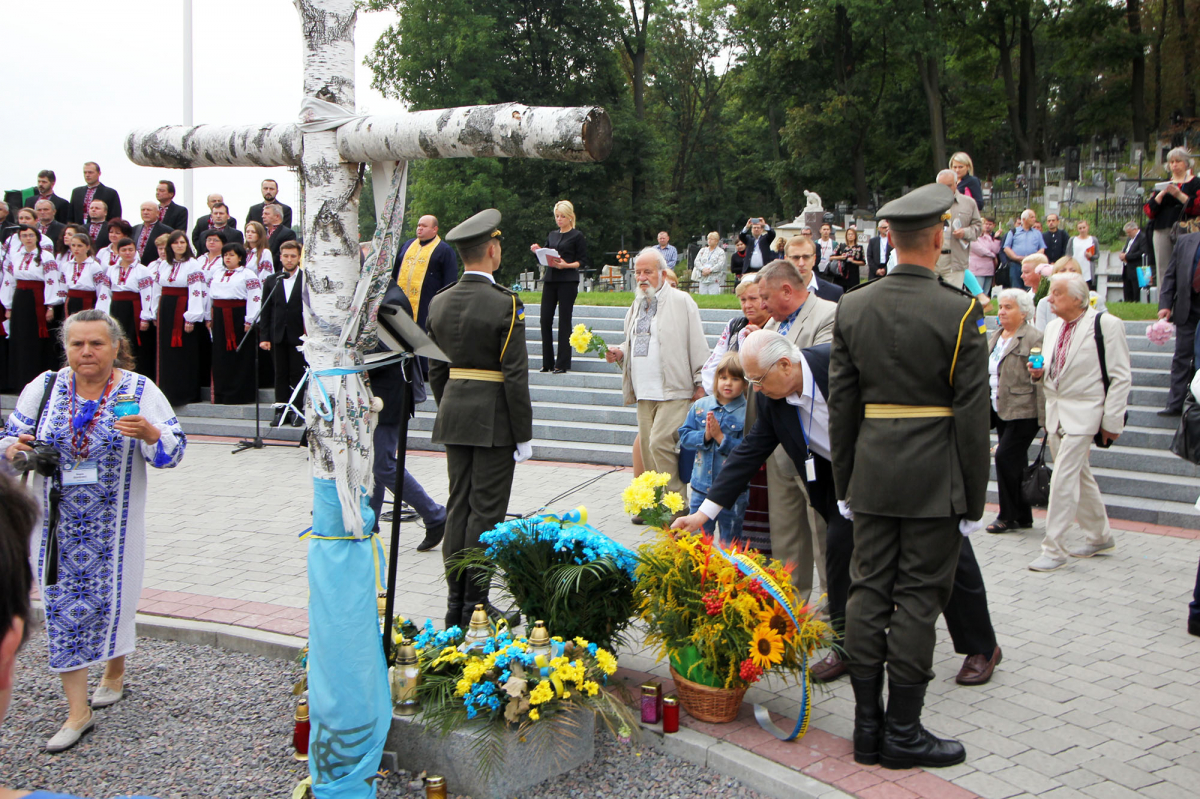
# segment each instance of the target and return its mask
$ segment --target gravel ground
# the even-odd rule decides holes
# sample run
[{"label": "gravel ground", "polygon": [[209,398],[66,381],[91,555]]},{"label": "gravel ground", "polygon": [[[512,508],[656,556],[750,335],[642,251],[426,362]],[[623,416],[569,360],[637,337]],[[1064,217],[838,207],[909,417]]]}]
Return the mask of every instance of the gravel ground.
[{"label": "gravel ground", "polygon": [[[290,690],[300,672],[296,664],[205,647],[142,638],[127,662],[126,698],[110,708],[96,711],[97,725],[75,748],[59,755],[45,754],[42,748],[66,718],[67,708],[58,676],[47,672],[44,632],[35,633],[21,653],[12,705],[0,731],[0,786],[28,789],[42,788],[100,799],[133,793],[169,799],[289,797],[295,784],[307,775],[307,766],[291,759],[293,697]],[[757,799],[759,795],[717,772],[660,754],[646,747],[619,743],[603,732],[598,739],[594,760],[575,771],[526,792],[521,799],[605,798],[684,799],[707,797]],[[423,796],[423,789],[410,790],[410,774],[393,774],[378,787],[379,799]],[[89,688],[98,684],[101,668],[93,668]]]}]

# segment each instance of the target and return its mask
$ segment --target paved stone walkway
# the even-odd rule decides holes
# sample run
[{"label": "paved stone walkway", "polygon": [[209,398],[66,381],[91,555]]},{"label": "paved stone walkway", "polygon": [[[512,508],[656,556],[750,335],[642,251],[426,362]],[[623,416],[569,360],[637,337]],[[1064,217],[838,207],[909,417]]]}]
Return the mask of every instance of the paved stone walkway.
[{"label": "paved stone walkway", "polygon": [[[960,737],[969,752],[965,765],[931,772],[893,772],[857,767],[848,756],[853,706],[848,679],[818,690],[810,736],[792,745],[772,741],[747,716],[727,727],[693,726],[831,784],[830,796],[853,794],[866,799],[1050,797],[1054,799],[1196,799],[1200,790],[1200,639],[1186,635],[1185,618],[1200,553],[1198,532],[1120,521],[1115,556],[1075,562],[1052,575],[1029,572],[1025,567],[1038,553],[1041,522],[1032,533],[972,538],[988,587],[992,615],[1005,658],[988,686],[964,689],[952,681],[961,662],[941,625],[924,722],[935,732]],[[277,448],[231,456],[229,442],[194,440],[181,467],[152,474],[144,612],[204,619],[304,636],[306,629],[305,544],[296,537],[309,524],[311,496],[305,450]],[[605,475],[606,467],[533,462],[518,465],[510,510],[525,514],[575,485],[599,476],[595,484],[554,504],[552,510],[587,505],[592,524],[617,540],[635,547],[647,533],[621,514],[619,494],[632,476],[628,469]],[[398,609],[419,621],[444,615],[440,551],[415,553],[422,531],[406,525],[401,544]],[[446,498],[445,459],[432,453],[409,454],[409,468],[436,500]],[[776,681],[752,689],[746,697],[787,716],[797,708],[795,690]],[[621,663],[633,680],[645,673],[670,678],[649,652],[621,652]]]}]

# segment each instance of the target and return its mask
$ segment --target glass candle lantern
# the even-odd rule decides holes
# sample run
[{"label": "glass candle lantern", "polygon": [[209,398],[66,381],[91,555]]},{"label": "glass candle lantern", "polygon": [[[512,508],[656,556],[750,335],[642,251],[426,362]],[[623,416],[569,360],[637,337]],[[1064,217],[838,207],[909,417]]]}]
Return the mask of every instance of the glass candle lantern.
[{"label": "glass candle lantern", "polygon": [[491,637],[491,626],[484,605],[477,604],[472,614],[468,630],[465,635],[464,642],[459,648],[464,652],[476,649],[482,649],[487,639]]},{"label": "glass candle lantern", "polygon": [[418,695],[420,676],[417,653],[411,641],[405,638],[397,649],[396,663],[392,671],[392,688],[393,710],[396,715],[407,716],[418,714],[420,707]]},{"label": "glass candle lantern", "polygon": [[669,697],[663,700],[663,733],[676,733],[679,729],[679,709],[677,697]]},{"label": "glass candle lantern", "polygon": [[1029,366],[1034,369],[1040,369],[1044,367],[1044,357],[1041,348],[1034,347],[1030,349],[1030,354],[1028,360]]},{"label": "glass candle lantern", "polygon": [[530,653],[536,658],[544,658],[547,665],[551,657],[551,638],[548,630],[543,620],[537,620],[528,638],[529,649]]}]

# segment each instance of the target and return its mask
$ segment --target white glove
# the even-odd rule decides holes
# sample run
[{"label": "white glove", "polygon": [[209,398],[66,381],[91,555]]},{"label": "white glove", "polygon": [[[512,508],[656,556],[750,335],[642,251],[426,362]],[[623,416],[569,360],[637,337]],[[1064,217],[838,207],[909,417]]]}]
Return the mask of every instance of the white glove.
[{"label": "white glove", "polygon": [[838,509],[841,515],[846,519],[852,521],[854,518],[854,514],[846,501],[840,500],[837,503]]},{"label": "white glove", "polygon": [[964,518],[960,520],[959,529],[963,536],[967,536],[983,528],[984,524],[982,519],[972,521]]},{"label": "white glove", "polygon": [[532,450],[531,441],[516,443],[516,449],[513,455],[513,458],[516,463],[521,463],[531,458],[532,454]]}]

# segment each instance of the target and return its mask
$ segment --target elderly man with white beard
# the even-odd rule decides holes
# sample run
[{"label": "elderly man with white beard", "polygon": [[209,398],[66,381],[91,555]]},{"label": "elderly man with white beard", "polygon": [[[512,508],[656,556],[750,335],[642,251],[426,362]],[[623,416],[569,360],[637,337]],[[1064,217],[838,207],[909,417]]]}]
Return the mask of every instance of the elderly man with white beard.
[{"label": "elderly man with white beard", "polygon": [[671,475],[667,490],[686,494],[680,478],[677,449],[678,429],[683,423],[693,401],[705,395],[701,374],[709,349],[696,303],[689,295],[672,287],[664,277],[669,268],[658,248],[648,247],[639,252],[633,261],[637,295],[624,320],[625,339],[621,344],[608,347],[607,362],[620,362],[623,376],[623,399],[628,406],[636,403],[641,455],[645,469]]}]

